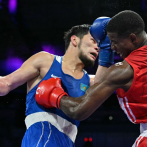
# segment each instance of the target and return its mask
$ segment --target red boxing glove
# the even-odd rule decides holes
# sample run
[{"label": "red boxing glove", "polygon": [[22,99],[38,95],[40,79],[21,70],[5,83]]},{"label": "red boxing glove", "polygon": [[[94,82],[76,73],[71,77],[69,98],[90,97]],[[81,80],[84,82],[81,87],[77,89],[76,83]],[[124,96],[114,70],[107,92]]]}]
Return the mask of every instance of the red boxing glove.
[{"label": "red boxing glove", "polygon": [[63,95],[67,95],[67,96],[69,95],[65,92],[64,91],[62,87],[61,86],[61,79],[59,78],[50,78],[50,79],[42,81],[38,86],[37,91],[36,89],[35,99],[37,103],[47,108],[52,108],[54,107],[59,108],[59,104],[60,100],[61,99]]}]

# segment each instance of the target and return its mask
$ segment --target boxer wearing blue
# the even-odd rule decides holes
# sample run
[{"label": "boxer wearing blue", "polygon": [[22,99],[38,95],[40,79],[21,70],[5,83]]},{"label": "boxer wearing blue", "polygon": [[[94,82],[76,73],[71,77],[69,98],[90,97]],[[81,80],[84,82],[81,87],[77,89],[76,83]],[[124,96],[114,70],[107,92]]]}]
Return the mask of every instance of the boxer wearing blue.
[{"label": "boxer wearing blue", "polygon": [[[90,81],[88,74],[84,71],[83,70],[84,76],[80,79],[76,79],[71,76],[64,73],[63,74],[62,67],[62,61],[63,57],[57,56],[55,56],[55,58],[50,68],[50,69],[43,79],[32,89],[31,89],[27,95],[26,104],[26,117],[25,121],[27,128],[27,130],[23,139],[22,146],[23,147],[37,147],[35,146],[44,147],[42,146],[61,147],[65,146],[68,147],[73,147],[77,133],[77,128],[80,122],[75,120],[71,119],[64,114],[61,110],[53,108],[51,109],[46,109],[50,107],[46,105],[44,107],[40,105],[37,104],[34,98],[36,92],[38,97],[41,95],[39,93],[43,94],[43,98],[52,86],[48,87],[48,83],[47,82],[49,78],[56,79],[58,78],[51,78],[54,76],[53,75],[57,77],[61,77],[62,83],[64,89],[69,95],[74,97],[81,96],[85,93],[86,89],[83,92],[81,89],[81,84],[86,85],[87,85],[87,89],[89,87]],[[53,83],[50,79],[49,83]]]},{"label": "boxer wearing blue", "polygon": [[[106,38],[106,30],[103,26],[104,18],[103,20],[97,19],[101,22],[97,29],[98,29],[98,33],[102,34],[100,38],[96,36],[91,37],[90,31],[95,30],[91,26],[86,24],[72,27],[64,36],[66,53],[62,57],[50,54],[46,52],[40,52],[34,55],[27,60],[19,69],[8,75],[0,78],[0,96],[6,95],[8,93],[12,90],[23,84],[27,82],[26,112],[25,113],[26,115],[25,122],[27,129],[22,142],[22,147],[64,147],[62,146],[70,147],[74,147],[74,143],[76,138],[77,133],[77,129],[80,122],[74,119],[70,118],[66,115],[60,109],[59,103],[62,96],[65,95],[72,96],[73,98],[78,97],[84,95],[88,88],[90,86],[97,82],[104,73],[107,68],[113,63],[113,57],[110,53],[110,43],[108,38]],[[98,55],[99,50],[100,47],[99,66],[96,75],[92,77],[88,75],[86,71],[84,70],[84,66],[93,66]],[[104,54],[109,57],[106,59],[104,58]],[[99,49],[98,47],[97,43],[99,43]]]},{"label": "boxer wearing blue", "polygon": [[[68,32],[66,32],[64,37],[65,41],[65,46],[66,52],[63,57],[58,56],[45,52],[40,52],[32,56],[27,60],[23,64],[19,69],[8,75],[0,78],[0,96],[3,96],[9,93],[10,91],[27,82],[26,112],[25,113],[26,115],[25,122],[27,129],[22,142],[22,147],[62,147],[64,146],[69,147],[73,147],[77,133],[77,128],[80,122],[70,118],[58,109],[61,96],[66,95],[74,97],[72,98],[84,95],[87,89],[102,76],[105,70],[105,66],[98,68],[97,72],[97,76],[93,77],[89,77],[86,71],[82,70],[86,66],[93,66],[98,55],[98,51],[97,41],[91,36],[89,31],[90,25],[85,24],[83,25],[75,26],[71,28]],[[57,87],[54,89],[48,85],[53,82]],[[57,93],[49,96],[50,89]],[[61,78],[61,86],[59,81],[60,80],[54,81],[51,79]],[[55,98],[49,105],[50,98]],[[55,108],[50,107],[52,104]],[[36,94],[36,101],[35,98],[35,92]],[[62,85],[64,92],[61,87]],[[60,96],[57,96],[59,94]]]}]

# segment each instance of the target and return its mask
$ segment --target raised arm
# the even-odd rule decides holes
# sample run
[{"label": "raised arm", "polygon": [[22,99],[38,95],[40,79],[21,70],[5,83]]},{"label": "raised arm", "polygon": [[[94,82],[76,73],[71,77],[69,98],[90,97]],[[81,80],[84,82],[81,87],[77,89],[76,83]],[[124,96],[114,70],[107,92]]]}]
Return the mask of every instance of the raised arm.
[{"label": "raised arm", "polygon": [[72,118],[77,120],[81,120],[85,119],[91,115],[108,97],[117,89],[119,88],[123,88],[126,92],[130,87],[132,82],[133,76],[133,70],[129,64],[125,61],[121,63],[123,64],[122,65],[117,64],[112,66],[109,68],[104,76],[100,81],[89,88],[84,96],[77,98],[75,98],[63,96],[60,101],[60,109],[67,115]]},{"label": "raised arm", "polygon": [[0,77],[0,96],[3,96],[7,94],[12,90],[25,83],[30,80],[39,76],[40,74],[41,69],[45,63],[43,63],[47,61],[43,61],[46,59],[49,60],[49,57],[51,61],[52,59],[53,58],[48,55],[50,54],[43,52],[39,52],[41,53],[38,53],[34,55],[24,62],[20,68],[12,73],[6,76]]}]

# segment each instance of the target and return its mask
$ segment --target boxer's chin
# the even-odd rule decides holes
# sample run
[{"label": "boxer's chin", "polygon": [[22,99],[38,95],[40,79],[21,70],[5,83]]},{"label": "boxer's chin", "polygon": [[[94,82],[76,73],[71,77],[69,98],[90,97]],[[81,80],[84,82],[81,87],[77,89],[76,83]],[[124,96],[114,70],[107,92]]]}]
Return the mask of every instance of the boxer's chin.
[{"label": "boxer's chin", "polygon": [[84,55],[81,53],[79,57],[80,59],[86,67],[90,67],[94,66],[95,61],[89,58],[85,55]]}]

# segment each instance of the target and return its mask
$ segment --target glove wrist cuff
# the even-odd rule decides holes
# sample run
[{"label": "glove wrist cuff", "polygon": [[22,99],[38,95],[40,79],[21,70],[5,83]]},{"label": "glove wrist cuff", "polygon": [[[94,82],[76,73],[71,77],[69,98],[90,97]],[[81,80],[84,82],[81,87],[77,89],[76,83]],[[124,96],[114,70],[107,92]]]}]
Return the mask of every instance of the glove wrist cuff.
[{"label": "glove wrist cuff", "polygon": [[56,106],[58,106],[56,108],[60,109],[60,104],[59,106],[61,98],[66,95],[66,96],[70,96],[66,93],[61,93],[61,96],[60,94],[57,100]]}]

